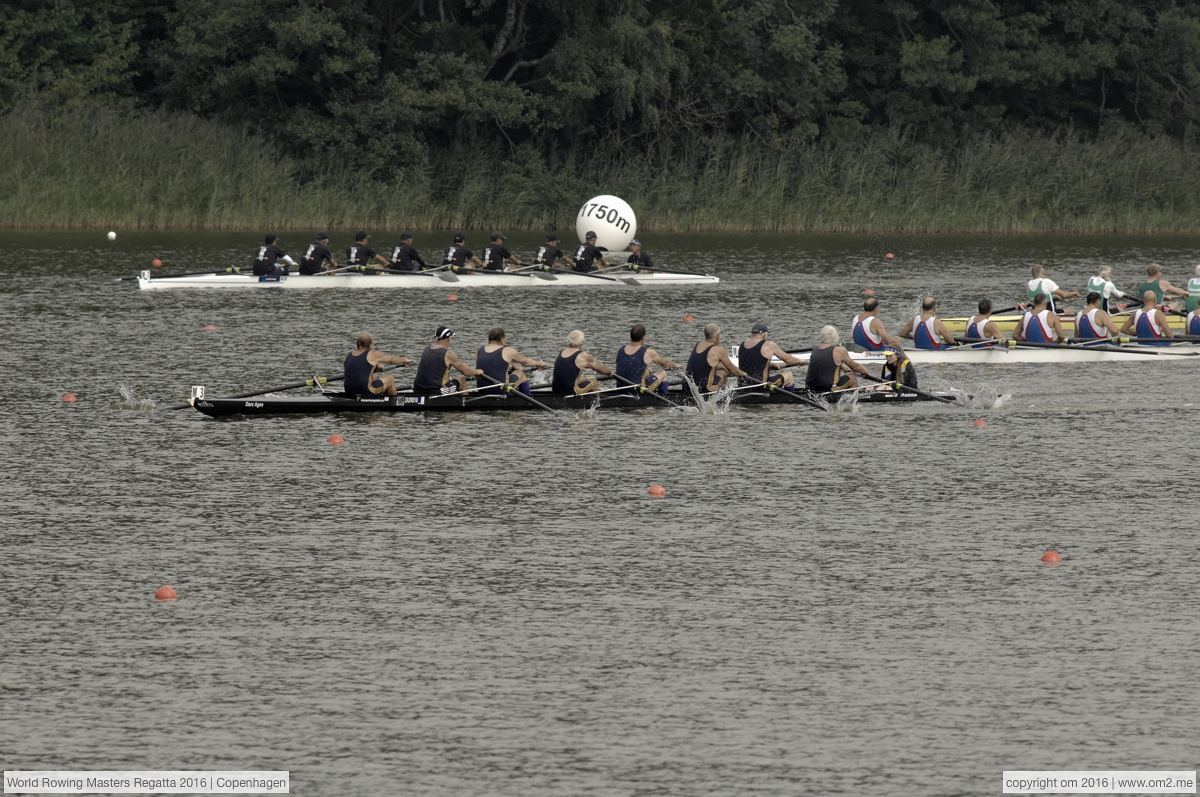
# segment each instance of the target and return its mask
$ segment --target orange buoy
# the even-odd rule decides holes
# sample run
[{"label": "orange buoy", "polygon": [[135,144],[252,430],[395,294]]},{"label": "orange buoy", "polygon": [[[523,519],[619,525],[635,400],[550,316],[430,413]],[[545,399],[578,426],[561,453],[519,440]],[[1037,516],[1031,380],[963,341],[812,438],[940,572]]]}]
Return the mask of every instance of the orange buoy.
[{"label": "orange buoy", "polygon": [[327,442],[332,445],[339,445],[345,442],[343,437],[337,434],[333,434],[327,438]]},{"label": "orange buoy", "polygon": [[874,295],[874,291],[872,289],[868,288],[862,291],[863,295],[866,296],[872,296]]},{"label": "orange buoy", "polygon": [[204,328],[205,331],[212,331],[216,329],[215,325],[206,325]]},{"label": "orange buoy", "polygon": [[1052,550],[1048,550],[1042,555],[1041,560],[1043,562],[1050,562],[1054,563],[1061,562],[1061,556],[1056,552]]},{"label": "orange buoy", "polygon": [[973,422],[973,427],[983,427],[987,426],[987,422],[982,419],[978,419]]},{"label": "orange buoy", "polygon": [[62,401],[69,403],[77,401],[77,397],[73,394],[67,393],[62,396]]},{"label": "orange buoy", "polygon": [[452,301],[457,301],[458,299],[457,295],[453,294],[451,294],[447,296],[447,300]]},{"label": "orange buoy", "polygon": [[160,601],[173,600],[177,598],[177,593],[171,586],[162,586],[155,593],[155,599]]},{"label": "orange buoy", "polygon": [[667,494],[665,488],[659,484],[653,484],[648,488],[647,492],[650,496],[657,497],[663,497]]},{"label": "orange buoy", "polygon": [[885,255],[885,259],[892,259],[894,258],[894,254],[892,253],[888,253]]},{"label": "orange buoy", "polygon": [[163,266],[162,261],[158,259],[154,259],[151,263],[152,267],[153,267],[157,268]]},{"label": "orange buoy", "polygon": [[682,319],[685,322],[694,322],[696,318],[690,314],[685,314]]}]

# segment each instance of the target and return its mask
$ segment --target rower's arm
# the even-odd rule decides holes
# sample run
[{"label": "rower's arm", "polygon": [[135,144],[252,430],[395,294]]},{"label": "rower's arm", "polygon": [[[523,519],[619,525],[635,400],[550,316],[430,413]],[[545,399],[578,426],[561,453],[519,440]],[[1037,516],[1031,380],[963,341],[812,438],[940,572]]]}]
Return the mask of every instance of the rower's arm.
[{"label": "rower's arm", "polygon": [[526,367],[535,368],[545,368],[549,367],[549,364],[517,353],[514,353],[512,361]]},{"label": "rower's arm", "polygon": [[1066,299],[1079,297],[1080,293],[1077,291],[1065,291],[1060,288],[1052,292],[1054,297],[1060,299]]},{"label": "rower's arm", "polygon": [[1123,334],[1129,332],[1133,329],[1135,314],[1130,314],[1123,325],[1120,330],[1120,334]]},{"label": "rower's arm", "polygon": [[984,333],[985,337],[989,337],[996,340],[1000,340],[1004,338],[1004,336],[996,322],[990,321],[984,326]]},{"label": "rower's arm", "polygon": [[1163,332],[1163,337],[1167,338],[1171,338],[1175,337],[1174,331],[1172,330],[1164,313],[1159,310],[1154,311],[1158,314],[1158,323]]},{"label": "rower's arm", "polygon": [[910,319],[900,332],[898,337],[911,339],[914,337],[912,329],[913,325],[913,321]]},{"label": "rower's arm", "polygon": [[718,363],[721,367],[725,368],[728,372],[740,377],[749,377],[749,375],[734,364],[722,346],[721,350],[718,354],[719,359]]},{"label": "rower's arm", "polygon": [[1169,294],[1181,297],[1186,297],[1189,295],[1187,291],[1174,286],[1166,280],[1161,280],[1159,284],[1163,287],[1164,294]]},{"label": "rower's arm", "polygon": [[654,350],[649,350],[647,353],[650,359],[650,363],[668,369],[679,369],[681,366],[667,358],[660,355]]},{"label": "rower's arm", "polygon": [[1052,314],[1050,316],[1052,323],[1052,328],[1057,336],[1056,339],[1058,343],[1066,343],[1066,338],[1065,333],[1061,324],[1056,315]]},{"label": "rower's arm", "polygon": [[407,365],[415,362],[415,360],[408,358],[398,356],[386,355],[380,354],[375,362],[379,362],[397,365]]},{"label": "rower's arm", "polygon": [[387,266],[391,265],[389,261],[381,255],[377,254],[373,257],[377,261],[382,265]]},{"label": "rower's arm", "polygon": [[579,365],[583,368],[590,368],[599,373],[606,375],[610,375],[614,372],[602,364],[589,354],[585,352],[580,356],[587,359]]},{"label": "rower's arm", "polygon": [[767,357],[769,362],[772,357],[777,358],[787,365],[796,366],[803,365],[803,361],[796,357],[781,349],[777,344],[772,342],[768,343],[769,349],[762,354]]},{"label": "rower's arm", "polygon": [[935,332],[937,332],[948,345],[952,347],[957,345],[954,337],[945,326],[942,321],[939,320],[935,322]]},{"label": "rower's arm", "polygon": [[836,347],[834,357],[835,363],[839,366],[845,367],[858,373],[863,375],[870,376],[869,371],[862,365],[858,363],[851,357],[846,349],[842,347]]},{"label": "rower's arm", "polygon": [[485,372],[481,369],[474,368],[464,363],[455,352],[448,350],[447,365],[454,368],[464,375],[470,377],[482,375]]},{"label": "rower's arm", "polygon": [[[1106,315],[1103,321],[1103,325],[1112,336],[1119,336],[1120,332],[1112,321],[1112,317],[1106,314]],[[1075,331],[1078,335],[1078,330]]]}]

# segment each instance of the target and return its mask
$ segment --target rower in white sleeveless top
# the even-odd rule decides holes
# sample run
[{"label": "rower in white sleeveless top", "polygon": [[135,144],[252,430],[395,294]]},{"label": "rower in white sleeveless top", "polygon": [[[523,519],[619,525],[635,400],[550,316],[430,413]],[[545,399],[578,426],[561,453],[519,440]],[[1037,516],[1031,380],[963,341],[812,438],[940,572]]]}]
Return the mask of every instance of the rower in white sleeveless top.
[{"label": "rower in white sleeveless top", "polygon": [[1026,312],[1014,331],[1012,339],[1020,342],[1043,343],[1066,343],[1066,338],[1057,315],[1047,307],[1048,300],[1046,294],[1039,293],[1034,296],[1032,308]]},{"label": "rower in white sleeveless top", "polygon": [[1147,339],[1140,341],[1140,345],[1170,345],[1170,338],[1174,338],[1174,333],[1168,323],[1165,314],[1157,307],[1158,295],[1152,290],[1146,290],[1143,294],[1143,306],[1134,312],[1127,320],[1121,329],[1121,333],[1135,332],[1138,338]]},{"label": "rower in white sleeveless top", "polygon": [[869,296],[864,302],[863,306],[864,312],[854,317],[852,324],[852,338],[854,343],[866,350],[873,351],[881,350],[887,346],[897,347],[901,344],[897,339],[888,334],[882,321],[878,318],[879,306],[878,299]]},{"label": "rower in white sleeveless top", "polygon": [[900,333],[900,337],[912,339],[914,348],[929,350],[936,350],[955,346],[954,337],[945,326],[942,321],[936,318],[937,303],[934,297],[925,297],[922,304],[922,312],[908,323]]},{"label": "rower in white sleeveless top", "polygon": [[1046,277],[1044,269],[1041,265],[1033,265],[1030,270],[1032,278],[1027,284],[1027,292],[1031,302],[1038,293],[1044,294],[1047,298],[1047,307],[1053,312],[1057,313],[1058,309],[1055,300],[1063,300],[1080,296],[1079,291],[1064,291],[1054,282]]},{"label": "rower in white sleeveless top", "polygon": [[1097,291],[1101,296],[1100,309],[1107,313],[1110,309],[1110,301],[1115,298],[1124,298],[1126,294],[1118,289],[1112,281],[1112,268],[1108,266],[1103,266],[1098,271],[1096,275],[1089,278],[1085,292],[1085,296]]},{"label": "rower in white sleeveless top", "polygon": [[1098,291],[1092,291],[1087,294],[1087,305],[1085,309],[1077,314],[1075,320],[1075,332],[1074,337],[1078,340],[1094,340],[1100,342],[1108,342],[1110,338],[1117,337],[1119,333],[1109,314],[1103,309],[1103,295]]},{"label": "rower in white sleeveless top", "polygon": [[[1189,280],[1186,287],[1188,294],[1186,309],[1190,314],[1194,314],[1200,307],[1200,265],[1197,265],[1194,270],[1195,276]],[[1189,323],[1187,329],[1192,329]],[[1195,334],[1190,332],[1188,334]]]},{"label": "rower in white sleeveless top", "polygon": [[[965,338],[984,339],[1003,340],[1003,335],[997,323],[991,319],[993,308],[993,303],[989,298],[983,298],[978,305],[979,314],[971,317],[967,321]],[[975,343],[973,348],[984,348],[995,344]]]}]

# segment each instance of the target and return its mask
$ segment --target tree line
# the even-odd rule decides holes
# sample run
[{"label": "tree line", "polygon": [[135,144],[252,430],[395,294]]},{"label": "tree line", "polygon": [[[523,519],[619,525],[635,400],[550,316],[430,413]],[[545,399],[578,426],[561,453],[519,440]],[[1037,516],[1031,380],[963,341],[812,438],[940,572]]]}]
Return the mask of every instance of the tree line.
[{"label": "tree line", "polygon": [[0,112],[34,98],[61,104],[96,102],[194,113],[268,135],[302,163],[337,163],[360,172],[364,181],[395,180],[439,150],[482,148],[547,157],[564,148],[632,151],[648,157],[703,138],[750,138],[768,146],[854,142],[883,129],[900,129],[912,140],[941,146],[985,133],[1068,131],[1085,139],[1114,131],[1190,141],[1200,120],[1200,0],[843,0],[157,0],[10,0],[0,8]]}]

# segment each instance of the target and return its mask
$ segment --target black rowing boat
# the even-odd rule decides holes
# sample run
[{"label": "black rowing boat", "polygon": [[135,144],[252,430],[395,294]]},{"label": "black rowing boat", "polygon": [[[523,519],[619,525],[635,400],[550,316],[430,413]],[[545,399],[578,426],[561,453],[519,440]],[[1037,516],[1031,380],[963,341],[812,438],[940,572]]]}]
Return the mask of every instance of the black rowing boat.
[{"label": "black rowing boat", "polygon": [[[236,398],[207,398],[202,388],[194,388],[191,404],[198,411],[209,416],[354,413],[468,412],[479,411],[520,411],[539,410],[538,406],[517,396],[502,394],[467,394],[431,397],[402,394],[392,397],[354,397],[332,392],[312,396]],[[577,412],[595,409],[660,409],[668,406],[649,395],[612,392],[579,396],[534,392],[537,402],[551,409]],[[806,406],[792,397],[779,392],[768,393],[743,391],[729,394],[728,403],[739,406],[781,405]],[[858,402],[890,404],[929,400],[925,396],[876,389],[856,391]],[[696,406],[691,393],[671,392],[666,396],[674,403],[687,406]],[[813,397],[835,402],[846,393],[817,394]]]}]

